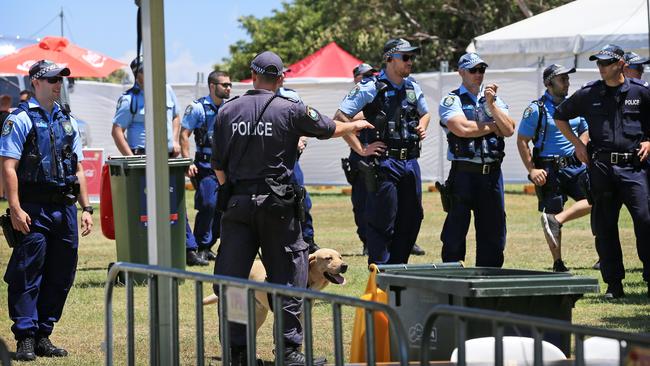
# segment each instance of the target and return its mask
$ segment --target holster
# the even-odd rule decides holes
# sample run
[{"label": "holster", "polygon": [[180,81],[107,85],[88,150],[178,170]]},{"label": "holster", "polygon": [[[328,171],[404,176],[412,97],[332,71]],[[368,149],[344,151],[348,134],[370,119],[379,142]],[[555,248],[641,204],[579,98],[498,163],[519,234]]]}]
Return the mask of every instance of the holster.
[{"label": "holster", "polygon": [[302,223],[306,222],[305,206],[306,188],[300,185],[294,185],[295,197],[295,204],[296,218]]},{"label": "holster", "polygon": [[361,159],[358,163],[359,174],[363,177],[367,192],[372,193],[377,191],[379,176],[377,170],[377,165],[373,162],[367,163]]},{"label": "holster", "polygon": [[225,212],[228,206],[228,203],[232,195],[233,191],[233,185],[227,180],[224,184],[220,185],[217,189],[217,199],[216,206],[217,210],[221,212]]},{"label": "holster", "polygon": [[452,200],[451,193],[449,189],[445,184],[441,184],[440,182],[436,181],[435,184],[436,189],[438,190],[440,194],[441,202],[444,212],[449,212],[451,208],[452,204]]},{"label": "holster", "polygon": [[[280,183],[271,178],[266,178],[265,181],[269,188],[270,192],[267,197],[260,206],[262,208],[275,215],[281,216],[292,215],[297,218],[304,217],[304,195],[301,199],[299,196],[304,189],[300,185]],[[299,210],[299,204],[303,210]]]},{"label": "holster", "polygon": [[10,248],[16,248],[20,243],[19,232],[14,229],[11,222],[10,214],[10,210],[8,207],[5,214],[0,216],[0,225],[4,234],[6,240]]},{"label": "holster", "polygon": [[348,158],[342,158],[341,160],[342,168],[346,178],[346,180],[349,184],[353,185],[359,173],[359,171],[357,167],[353,167]]}]

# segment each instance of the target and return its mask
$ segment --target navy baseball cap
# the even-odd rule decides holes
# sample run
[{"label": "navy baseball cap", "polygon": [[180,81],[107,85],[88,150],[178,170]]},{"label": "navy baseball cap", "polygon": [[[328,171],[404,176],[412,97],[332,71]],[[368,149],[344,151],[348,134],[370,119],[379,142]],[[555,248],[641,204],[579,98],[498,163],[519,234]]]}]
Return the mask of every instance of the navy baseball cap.
[{"label": "navy baseball cap", "polygon": [[144,67],[143,56],[141,55],[135,58],[134,58],[130,64],[130,67],[134,75],[138,73],[138,72],[142,72]]},{"label": "navy baseball cap", "polygon": [[470,69],[476,66],[482,64],[486,66],[484,67],[488,67],[488,64],[482,59],[480,57],[477,53],[466,53],[459,58],[458,64],[458,68],[461,69]]},{"label": "navy baseball cap", "polygon": [[356,76],[365,74],[369,72],[378,72],[375,68],[370,65],[366,63],[364,63],[357,65],[353,70],[353,76],[356,77]]},{"label": "navy baseball cap", "polygon": [[611,44],[607,44],[597,53],[589,57],[589,61],[594,61],[598,59],[603,60],[611,59],[622,60],[624,56],[624,52],[622,48],[616,45]]},{"label": "navy baseball cap", "polygon": [[559,75],[574,73],[576,72],[576,69],[574,68],[569,69],[561,65],[557,64],[552,64],[545,69],[543,73],[543,80],[545,84],[547,83],[553,78]]},{"label": "navy baseball cap", "polygon": [[269,51],[265,51],[257,55],[252,61],[250,68],[258,74],[261,74],[269,76],[282,76],[284,68],[283,63],[281,59],[278,55],[273,52]]},{"label": "navy baseball cap", "polygon": [[624,58],[627,64],[630,65],[642,65],[650,63],[650,59],[643,57],[642,57],[634,52],[628,52],[624,54]]},{"label": "navy baseball cap", "polygon": [[386,55],[398,52],[407,53],[417,52],[421,48],[417,47],[411,46],[410,42],[401,38],[396,39],[391,39],[386,42],[383,49],[384,55]]},{"label": "navy baseball cap", "polygon": [[30,67],[29,71],[29,75],[31,80],[40,79],[57,76],[70,76],[70,69],[66,67],[62,67],[51,61],[47,60],[40,60],[35,63]]}]

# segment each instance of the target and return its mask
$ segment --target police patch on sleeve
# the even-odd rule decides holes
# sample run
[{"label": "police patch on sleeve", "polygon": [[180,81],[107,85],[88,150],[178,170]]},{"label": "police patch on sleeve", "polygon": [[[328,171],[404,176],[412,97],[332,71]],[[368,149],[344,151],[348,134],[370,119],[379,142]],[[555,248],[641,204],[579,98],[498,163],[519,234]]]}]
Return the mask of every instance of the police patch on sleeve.
[{"label": "police patch on sleeve", "polygon": [[192,111],[192,105],[188,105],[185,110],[184,115],[185,116],[190,115]]},{"label": "police patch on sleeve", "polygon": [[449,95],[443,99],[443,103],[442,104],[446,107],[450,107],[454,104],[455,98],[454,96]]},{"label": "police patch on sleeve", "polygon": [[358,85],[356,87],[351,90],[350,91],[347,96],[347,98],[351,99],[355,97],[358,93],[360,89]]},{"label": "police patch on sleeve", "polygon": [[63,129],[66,135],[70,136],[73,135],[74,131],[74,130],[70,121],[66,121],[62,123]]},{"label": "police patch on sleeve", "polygon": [[524,111],[523,114],[523,118],[528,118],[531,114],[533,110],[532,111],[532,107],[528,106]]},{"label": "police patch on sleeve", "polygon": [[9,119],[6,119],[3,125],[2,130],[2,136],[5,136],[10,134],[13,128],[13,120]]},{"label": "police patch on sleeve", "polygon": [[309,106],[306,106],[306,112],[309,117],[313,120],[315,121],[319,121],[320,120],[320,116],[318,112],[314,109]]}]

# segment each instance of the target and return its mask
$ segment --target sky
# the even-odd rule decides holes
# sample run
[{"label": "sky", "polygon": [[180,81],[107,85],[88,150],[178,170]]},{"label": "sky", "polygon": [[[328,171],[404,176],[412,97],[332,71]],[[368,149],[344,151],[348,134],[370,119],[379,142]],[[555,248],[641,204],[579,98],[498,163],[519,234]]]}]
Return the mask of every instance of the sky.
[{"label": "sky", "polygon": [[[3,2],[3,18],[0,22],[0,35],[4,36],[28,38],[41,38],[48,35],[61,36],[61,22],[58,14],[63,10],[64,16],[63,35],[79,46],[104,54],[128,64],[136,55],[136,19],[137,9],[133,0],[31,0],[27,12],[24,1],[10,0]],[[229,46],[241,39],[249,40],[248,34],[239,26],[237,19],[242,16],[251,15],[258,17],[271,16],[273,9],[282,9],[282,3],[290,0],[166,0],[165,4],[165,39],[167,74],[167,83],[196,83],[196,72],[203,72],[206,76],[213,65],[229,55]]]}]

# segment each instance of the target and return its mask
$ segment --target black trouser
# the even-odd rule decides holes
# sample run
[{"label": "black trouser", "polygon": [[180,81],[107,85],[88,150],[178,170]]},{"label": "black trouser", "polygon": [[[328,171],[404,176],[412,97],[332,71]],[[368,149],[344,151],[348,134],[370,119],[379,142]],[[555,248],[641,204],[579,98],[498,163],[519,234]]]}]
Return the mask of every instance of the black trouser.
[{"label": "black trouser", "polygon": [[[266,270],[268,282],[299,288],[306,288],[308,269],[308,245],[303,241],[300,224],[295,215],[294,207],[272,211],[261,206],[267,195],[253,195],[235,194],[230,198],[227,209],[223,214],[221,240],[218,250],[214,273],[218,275],[224,275],[243,278],[248,278],[252,264],[260,247],[261,249],[262,261]],[[300,346],[302,342],[302,327],[300,321],[300,315],[302,311],[302,302],[300,298],[290,297],[282,297],[283,335],[286,346]],[[240,324],[229,322],[231,346],[246,345],[246,327]],[[215,285],[215,294],[218,289]]]}]

